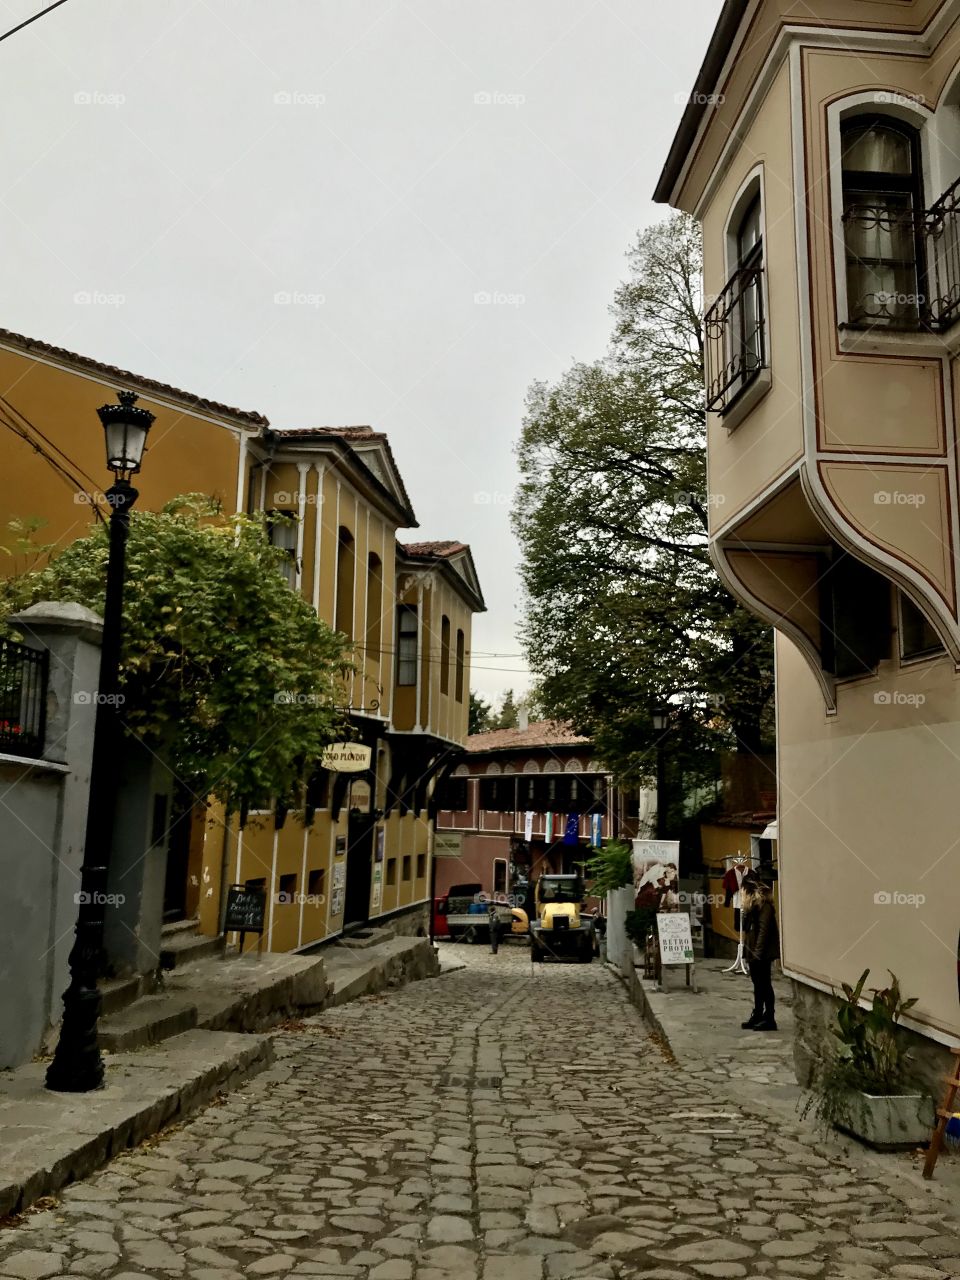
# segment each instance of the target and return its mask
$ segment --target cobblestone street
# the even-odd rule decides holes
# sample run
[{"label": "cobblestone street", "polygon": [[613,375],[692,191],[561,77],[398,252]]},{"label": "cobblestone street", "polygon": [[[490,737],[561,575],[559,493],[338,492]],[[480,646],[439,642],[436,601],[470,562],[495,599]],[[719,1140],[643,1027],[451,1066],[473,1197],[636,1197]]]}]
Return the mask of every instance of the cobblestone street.
[{"label": "cobblestone street", "polygon": [[278,1064],[199,1116],[65,1192],[57,1205],[26,1217],[0,1235],[0,1277],[152,1277],[337,1276],[379,1280],[547,1280],[643,1276],[655,1280],[768,1276],[924,1279],[960,1274],[960,1242],[932,1205],[907,1188],[902,1201],[837,1158],[821,1155],[751,1105],[748,1084],[673,1062],[650,1036],[616,980],[600,964],[531,966],[525,949],[460,948],[468,968],[338,1009],[276,1036]]}]

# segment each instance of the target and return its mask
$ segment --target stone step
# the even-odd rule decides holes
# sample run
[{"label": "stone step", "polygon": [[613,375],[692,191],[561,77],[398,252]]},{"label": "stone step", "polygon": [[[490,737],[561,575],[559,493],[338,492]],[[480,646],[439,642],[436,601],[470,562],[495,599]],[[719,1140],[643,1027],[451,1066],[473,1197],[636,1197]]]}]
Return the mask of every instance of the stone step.
[{"label": "stone step", "polygon": [[161,968],[169,970],[178,968],[201,959],[222,954],[225,942],[224,935],[209,936],[183,930],[164,936],[161,946],[160,957]]},{"label": "stone step", "polygon": [[196,1002],[189,997],[158,994],[143,997],[127,1007],[101,1020],[99,1025],[98,1042],[102,1050],[112,1053],[126,1052],[156,1044],[196,1027],[198,1020]]},{"label": "stone step", "polygon": [[395,930],[388,926],[373,928],[364,928],[343,936],[338,940],[340,945],[352,949],[365,949],[393,939],[396,935]]},{"label": "stone step", "polygon": [[106,1017],[116,1013],[130,1005],[139,998],[142,992],[142,979],[140,975],[135,975],[131,977],[115,979],[103,979],[98,984],[101,994],[101,1017]]},{"label": "stone step", "polygon": [[197,917],[192,917],[163,923],[161,931],[163,940],[184,932],[189,932],[193,933],[197,932],[199,925],[199,921]]}]

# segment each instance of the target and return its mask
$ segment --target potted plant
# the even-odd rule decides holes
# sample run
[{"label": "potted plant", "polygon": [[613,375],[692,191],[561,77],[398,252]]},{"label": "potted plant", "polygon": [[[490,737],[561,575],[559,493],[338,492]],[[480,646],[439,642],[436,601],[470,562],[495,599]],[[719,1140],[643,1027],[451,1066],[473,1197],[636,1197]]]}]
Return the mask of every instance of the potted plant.
[{"label": "potted plant", "polygon": [[912,1057],[897,1030],[902,1015],[917,1003],[916,998],[903,999],[897,977],[891,972],[889,987],[872,990],[872,1002],[865,1008],[861,1002],[869,970],[865,970],[855,987],[842,983],[843,995],[832,1032],[840,1046],[815,1083],[815,1092],[803,1109],[804,1116],[812,1108],[820,1120],[882,1151],[915,1146],[928,1139],[933,1119],[933,1107],[930,1097],[910,1089],[909,1080]]}]

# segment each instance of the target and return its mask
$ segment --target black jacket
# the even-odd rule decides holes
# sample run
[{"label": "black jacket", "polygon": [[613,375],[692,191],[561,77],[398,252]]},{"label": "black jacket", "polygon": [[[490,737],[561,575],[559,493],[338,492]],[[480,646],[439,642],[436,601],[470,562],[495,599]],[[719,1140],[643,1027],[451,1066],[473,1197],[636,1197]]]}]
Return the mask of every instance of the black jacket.
[{"label": "black jacket", "polygon": [[746,958],[754,961],[772,962],[780,957],[780,943],[779,930],[772,895],[768,890],[750,896],[743,909],[743,927]]}]

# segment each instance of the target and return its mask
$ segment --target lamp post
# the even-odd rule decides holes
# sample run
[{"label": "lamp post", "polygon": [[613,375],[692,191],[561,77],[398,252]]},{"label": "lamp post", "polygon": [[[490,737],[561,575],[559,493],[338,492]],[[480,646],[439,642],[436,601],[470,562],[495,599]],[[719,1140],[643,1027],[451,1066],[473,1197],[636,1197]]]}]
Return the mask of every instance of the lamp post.
[{"label": "lamp post", "polygon": [[109,529],[109,552],[90,782],[75,939],[69,958],[70,983],[63,997],[64,1009],[57,1049],[46,1074],[46,1088],[57,1091],[84,1092],[101,1087],[105,1072],[97,1041],[101,996],[97,983],[103,968],[104,916],[116,800],[116,782],[122,749],[122,725],[118,701],[126,547],[130,512],[139,494],[129,481],[140,469],[146,438],[155,415],[136,405],[137,395],[130,391],[119,391],[117,404],[104,405],[97,411],[105,434],[107,465],[116,479],[105,495],[111,510]]},{"label": "lamp post", "polygon": [[666,810],[665,811],[666,799],[665,738],[670,724],[669,707],[661,704],[653,709],[651,717],[653,728],[657,735],[656,750],[656,839],[661,840],[667,839]]}]

